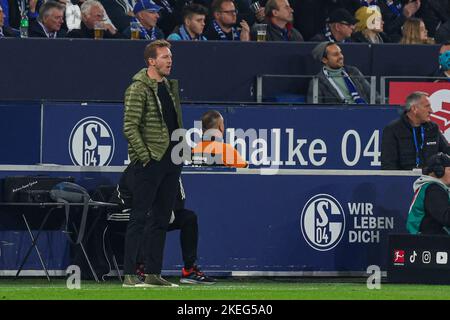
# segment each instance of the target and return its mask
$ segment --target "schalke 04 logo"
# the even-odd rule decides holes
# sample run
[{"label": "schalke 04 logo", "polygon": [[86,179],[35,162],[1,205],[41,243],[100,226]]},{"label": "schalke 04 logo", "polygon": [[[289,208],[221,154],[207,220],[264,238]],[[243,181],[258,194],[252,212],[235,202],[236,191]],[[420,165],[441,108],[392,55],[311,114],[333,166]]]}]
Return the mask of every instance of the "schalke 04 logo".
[{"label": "schalke 04 logo", "polygon": [[339,242],[344,234],[345,224],[345,216],[341,205],[335,198],[327,194],[318,194],[310,199],[303,208],[301,215],[301,228],[303,236],[310,246],[317,250],[324,251],[334,248]]},{"label": "schalke 04 logo", "polygon": [[72,162],[76,165],[83,166],[99,166],[108,165],[112,159],[114,153],[115,143],[112,131],[108,124],[103,119],[96,117],[86,117],[79,121],[72,130],[69,141],[69,151]]}]

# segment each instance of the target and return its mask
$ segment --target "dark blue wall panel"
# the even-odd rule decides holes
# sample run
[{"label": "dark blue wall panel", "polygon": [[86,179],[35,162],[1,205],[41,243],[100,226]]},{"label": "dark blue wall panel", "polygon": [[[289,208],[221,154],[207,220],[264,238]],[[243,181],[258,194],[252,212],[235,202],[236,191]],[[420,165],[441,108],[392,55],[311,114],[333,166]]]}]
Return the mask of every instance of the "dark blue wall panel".
[{"label": "dark blue wall panel", "polygon": [[[133,75],[144,66],[143,53],[147,41],[109,40],[97,41],[77,39],[58,39],[50,41],[39,39],[8,39],[0,42],[0,68],[3,76],[0,82],[0,100],[39,100],[43,99],[84,101],[89,100],[122,101],[124,91],[129,84]],[[253,42],[233,43],[216,41],[202,42],[173,42],[174,63],[172,77],[180,80],[182,100],[187,101],[255,101],[255,79],[258,74],[314,75],[318,72],[320,64],[312,59],[310,52],[316,43],[283,43],[277,42],[259,43]],[[429,75],[437,66],[437,56],[438,46],[405,46],[393,45],[371,46],[364,44],[342,44],[346,64],[357,66],[366,75]],[[305,85],[299,85],[299,94],[304,89]]]}]

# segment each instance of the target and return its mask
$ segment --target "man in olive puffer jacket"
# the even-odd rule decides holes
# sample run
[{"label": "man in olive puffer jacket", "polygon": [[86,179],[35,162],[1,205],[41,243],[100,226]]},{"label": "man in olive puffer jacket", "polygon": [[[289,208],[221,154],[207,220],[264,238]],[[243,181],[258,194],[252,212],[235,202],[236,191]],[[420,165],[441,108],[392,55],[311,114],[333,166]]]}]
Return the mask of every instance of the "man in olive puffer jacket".
[{"label": "man in olive puffer jacket", "polygon": [[[175,164],[171,157],[172,148],[179,142],[171,141],[170,137],[176,129],[182,128],[182,118],[178,88],[178,82],[174,80],[167,80],[172,66],[172,56],[169,43],[163,40],[156,40],[145,47],[144,58],[148,66],[137,73],[133,78],[133,82],[125,92],[124,135],[128,141],[128,152],[131,160],[135,165],[135,184],[132,191],[133,195],[132,209],[126,233],[125,242],[124,273],[125,277],[123,287],[177,286],[160,277],[162,266],[164,245],[171,214],[177,192],[178,182],[181,171],[181,165]],[[139,281],[135,275],[136,262],[141,242],[143,247],[146,278],[144,282]]]}]

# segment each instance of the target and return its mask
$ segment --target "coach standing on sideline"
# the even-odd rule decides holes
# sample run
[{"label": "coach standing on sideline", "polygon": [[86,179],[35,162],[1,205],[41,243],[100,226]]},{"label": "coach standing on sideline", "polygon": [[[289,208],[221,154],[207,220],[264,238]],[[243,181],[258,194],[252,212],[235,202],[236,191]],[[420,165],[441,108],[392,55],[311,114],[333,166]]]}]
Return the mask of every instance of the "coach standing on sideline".
[{"label": "coach standing on sideline", "polygon": [[[178,286],[167,281],[160,276],[162,267],[163,253],[168,226],[177,191],[178,181],[181,171],[181,165],[175,165],[170,157],[173,146],[178,142],[171,142],[170,138],[173,131],[182,127],[182,119],[177,81],[165,79],[170,73],[172,65],[171,45],[167,41],[157,40],[146,46],[144,53],[144,58],[148,67],[141,70],[133,78],[133,82],[128,88],[125,93],[124,133],[128,141],[128,151],[131,161],[135,163],[135,185],[133,189],[133,198],[132,209],[126,233],[125,242],[124,271],[125,277],[123,285],[129,287]],[[142,235],[142,240],[146,275],[144,283],[140,282],[135,275],[135,270]]]}]

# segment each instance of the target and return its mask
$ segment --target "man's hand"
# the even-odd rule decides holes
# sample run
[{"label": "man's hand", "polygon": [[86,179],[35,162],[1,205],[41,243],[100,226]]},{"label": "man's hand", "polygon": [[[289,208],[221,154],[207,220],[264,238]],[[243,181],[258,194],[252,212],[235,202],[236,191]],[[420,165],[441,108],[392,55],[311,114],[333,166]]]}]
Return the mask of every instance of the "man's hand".
[{"label": "man's hand", "polygon": [[421,5],[421,0],[417,0],[410,2],[404,6],[403,11],[403,13],[407,19],[413,16],[419,9]]},{"label": "man's hand", "polygon": [[250,41],[250,28],[248,24],[245,20],[242,20],[240,23],[241,28],[240,40],[243,41]]},{"label": "man's hand", "polygon": [[262,7],[258,9],[255,13],[256,20],[259,22],[263,22],[265,19],[265,9],[266,8]]},{"label": "man's hand", "polygon": [[111,24],[107,23],[104,24],[105,29],[109,31],[112,35],[114,35],[118,32],[117,31]]}]

